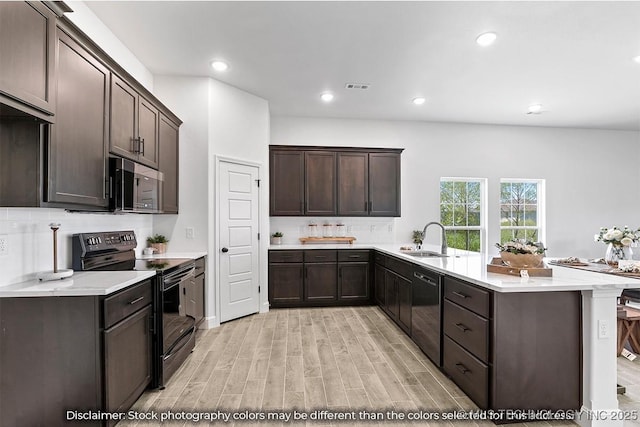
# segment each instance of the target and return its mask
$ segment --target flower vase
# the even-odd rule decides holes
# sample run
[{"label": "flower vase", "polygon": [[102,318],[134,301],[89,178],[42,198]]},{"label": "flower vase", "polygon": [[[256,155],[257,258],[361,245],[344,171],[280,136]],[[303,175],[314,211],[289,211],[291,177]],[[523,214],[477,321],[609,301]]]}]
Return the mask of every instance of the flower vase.
[{"label": "flower vase", "polygon": [[630,246],[618,245],[613,243],[609,243],[604,257],[606,264],[612,267],[618,267],[618,261],[625,260],[632,260],[632,250]]}]

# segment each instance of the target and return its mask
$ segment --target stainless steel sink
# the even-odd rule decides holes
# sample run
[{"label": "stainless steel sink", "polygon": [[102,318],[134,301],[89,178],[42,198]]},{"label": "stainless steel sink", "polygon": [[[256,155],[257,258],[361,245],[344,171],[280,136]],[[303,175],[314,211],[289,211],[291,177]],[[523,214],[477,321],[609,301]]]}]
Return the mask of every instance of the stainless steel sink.
[{"label": "stainless steel sink", "polygon": [[449,255],[444,255],[440,253],[432,251],[424,250],[413,250],[411,251],[401,251],[404,253],[411,256],[416,257],[446,257]]}]

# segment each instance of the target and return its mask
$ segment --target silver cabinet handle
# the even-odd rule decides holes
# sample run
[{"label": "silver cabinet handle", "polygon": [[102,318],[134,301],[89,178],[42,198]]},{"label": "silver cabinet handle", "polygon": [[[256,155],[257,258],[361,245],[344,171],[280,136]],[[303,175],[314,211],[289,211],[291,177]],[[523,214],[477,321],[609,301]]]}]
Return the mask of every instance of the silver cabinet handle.
[{"label": "silver cabinet handle", "polygon": [[133,305],[143,300],[144,300],[145,297],[143,296],[141,296],[129,302],[129,305]]}]

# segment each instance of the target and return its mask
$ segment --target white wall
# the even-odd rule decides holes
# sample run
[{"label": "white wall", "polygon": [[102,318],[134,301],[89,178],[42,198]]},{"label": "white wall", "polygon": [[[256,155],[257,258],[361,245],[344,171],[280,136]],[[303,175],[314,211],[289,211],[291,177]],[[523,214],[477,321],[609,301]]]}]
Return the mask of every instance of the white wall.
[{"label": "white wall", "polygon": [[83,1],[66,1],[73,11],[64,15],[77,26],[129,73],[144,86],[149,90],[153,92],[154,82],[154,76],[137,58],[86,5]]},{"label": "white wall", "polygon": [[[396,220],[396,238],[398,242],[410,242],[410,230],[422,228],[426,222],[439,219],[439,179],[443,176],[488,178],[488,196],[489,252],[494,251],[493,244],[498,241],[499,201],[499,178],[541,178],[546,180],[547,247],[549,256],[604,256],[604,244],[593,242],[593,236],[601,226],[628,225],[635,228],[640,226],[640,170],[634,165],[640,154],[640,132],[595,130],[393,121],[322,119],[274,116],[271,120],[271,144],[405,148],[402,157],[402,217]],[[438,235],[429,233],[429,242],[437,243]],[[306,224],[302,218],[296,225]]]}]

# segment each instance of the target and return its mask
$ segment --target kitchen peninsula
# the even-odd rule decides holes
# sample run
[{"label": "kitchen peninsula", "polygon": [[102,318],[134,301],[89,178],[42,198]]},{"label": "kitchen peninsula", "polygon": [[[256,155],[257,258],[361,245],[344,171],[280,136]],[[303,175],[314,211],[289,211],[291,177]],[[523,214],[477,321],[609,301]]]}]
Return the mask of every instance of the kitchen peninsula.
[{"label": "kitchen peninsula", "polygon": [[[271,245],[270,254],[293,254],[300,252],[311,255],[316,251],[356,252],[370,250],[376,260],[386,257],[396,263],[422,268],[443,278],[440,299],[442,307],[442,364],[430,357],[442,369],[482,408],[495,410],[518,409],[538,409],[577,410],[576,419],[581,425],[602,426],[623,425],[623,420],[617,420],[616,375],[616,301],[624,288],[638,288],[639,282],[634,279],[558,267],[553,269],[553,277],[520,277],[487,272],[486,265],[490,260],[490,255],[450,249],[447,257],[415,257],[401,252],[398,245],[359,244],[339,245],[322,244],[318,245]],[[456,311],[456,319],[462,312],[485,326],[484,349],[476,353],[477,342],[458,344],[455,332],[447,332],[447,307]],[[455,325],[465,333],[470,330],[458,320]],[[394,319],[405,332],[412,335],[398,320]],[[440,251],[436,246],[425,249]]]}]

